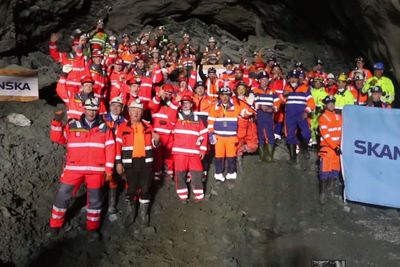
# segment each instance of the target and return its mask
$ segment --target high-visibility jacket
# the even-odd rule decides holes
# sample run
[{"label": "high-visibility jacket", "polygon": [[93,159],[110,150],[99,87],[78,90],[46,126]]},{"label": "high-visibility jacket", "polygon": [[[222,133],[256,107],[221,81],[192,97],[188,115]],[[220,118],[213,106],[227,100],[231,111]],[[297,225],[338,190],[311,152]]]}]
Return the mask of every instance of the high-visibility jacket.
[{"label": "high-visibility jacket", "polygon": [[114,136],[112,132],[99,116],[91,127],[86,123],[84,116],[82,116],[79,120],[73,119],[67,125],[63,126],[61,122],[53,120],[51,126],[50,136],[52,141],[61,144],[66,144],[67,146],[66,161],[64,170],[80,173],[103,173],[112,174],[114,165],[115,155],[115,145]]},{"label": "high-visibility jacket", "polygon": [[342,91],[338,90],[336,94],[334,96],[336,99],[335,106],[335,110],[337,111],[341,111],[345,105],[354,105],[354,97],[350,90],[346,89]]},{"label": "high-visibility jacket", "polygon": [[49,53],[52,58],[57,62],[61,63],[62,66],[67,65],[68,65],[72,66],[75,60],[76,54],[76,52],[75,51],[67,52],[61,52],[58,50],[56,42],[49,42]]},{"label": "high-visibility jacket", "polygon": [[140,53],[138,52],[133,52],[130,50],[129,50],[122,52],[120,55],[121,58],[125,64],[130,64],[136,60],[138,57],[139,59]]},{"label": "high-visibility jacket", "polygon": [[327,96],[328,96],[324,87],[320,87],[322,88],[311,88],[311,94],[314,100],[316,107],[320,108],[322,109],[324,105],[322,102],[323,99]]},{"label": "high-visibility jacket", "polygon": [[239,116],[243,117],[247,117],[253,114],[253,112],[243,106],[239,105],[234,99],[230,99],[225,109],[221,101],[219,101],[214,105],[212,107],[208,119],[208,128],[210,133],[213,133],[218,136],[223,136],[232,137],[237,136],[238,126],[238,120]]},{"label": "high-visibility jacket", "polygon": [[[82,94],[81,94],[76,93],[69,96],[69,100],[66,104],[67,108],[67,118],[70,119],[80,119],[81,116],[84,112],[84,101],[87,99],[82,97]],[[103,99],[99,99],[99,114],[102,115],[106,113],[106,107],[104,103]]]},{"label": "high-visibility jacket", "polygon": [[179,58],[178,63],[178,64],[183,66],[184,67],[188,66],[192,66],[195,61],[196,61],[196,57],[192,54],[190,54],[186,56],[183,55]]},{"label": "high-visibility jacket", "polygon": [[173,141],[172,154],[179,155],[193,156],[201,154],[205,155],[207,151],[208,135],[208,130],[203,123],[199,117],[192,112],[189,116],[185,116],[181,111],[178,115],[178,119],[172,132],[173,136],[174,134]]},{"label": "high-visibility jacket", "polygon": [[172,100],[167,102],[161,100],[161,97],[155,96],[149,104],[149,107],[151,111],[152,119],[152,123],[154,131],[162,135],[169,135],[174,128],[175,124],[177,120],[177,115],[179,104]]},{"label": "high-visibility jacket", "polygon": [[[116,136],[116,153],[115,160],[116,164],[122,163],[124,167],[132,167],[132,163],[133,153],[135,148],[134,139],[135,132],[130,121],[122,123],[117,129]],[[145,162],[147,164],[152,164],[153,160],[153,149],[155,146],[152,137],[152,127],[149,123],[142,120],[144,138]]]},{"label": "high-visibility jacket", "polygon": [[279,79],[274,79],[270,82],[269,87],[271,89],[279,96],[282,95],[282,94],[287,82],[286,81],[286,80],[282,78],[277,78]]},{"label": "high-visibility jacket", "polygon": [[340,146],[341,142],[342,128],[342,116],[333,111],[325,110],[323,114],[319,117],[319,126],[321,138],[321,142],[320,143],[321,147],[329,147],[333,149]]},{"label": "high-visibility jacket", "polygon": [[194,106],[194,114],[196,114],[207,128],[208,123],[207,122],[209,114],[211,108],[214,103],[214,100],[210,97],[207,95],[205,95],[201,97],[197,95],[195,95],[193,96]]},{"label": "high-visibility jacket", "polygon": [[206,87],[207,85],[206,91],[208,96],[214,99],[217,99],[218,97],[219,90],[224,84],[222,80],[218,79],[213,80],[213,82],[209,77],[206,81]]},{"label": "high-visibility jacket", "polygon": [[119,72],[113,71],[109,77],[108,79],[109,81],[110,87],[108,95],[106,99],[107,99],[107,102],[115,97],[120,96],[122,96],[122,88],[125,83],[125,81],[124,81],[127,74],[125,72],[121,71]]},{"label": "high-visibility jacket", "polygon": [[363,106],[367,105],[368,101],[368,94],[366,93],[362,93],[362,90],[357,90],[353,85],[349,85],[348,88],[353,95],[354,99],[354,103],[355,105],[359,105]]},{"label": "high-visibility jacket", "polygon": [[267,106],[273,108],[273,112],[277,112],[280,106],[280,100],[276,93],[272,90],[273,89],[267,88],[263,89],[259,87],[258,87],[253,90],[254,97],[255,95],[254,105],[256,110],[261,108],[261,106]]},{"label": "high-visibility jacket", "polygon": [[94,82],[93,86],[93,90],[94,94],[97,98],[103,98],[105,99],[107,95],[108,85],[108,81],[107,76],[105,70],[102,65],[92,64],[88,67],[88,70]]},{"label": "high-visibility jacket", "polygon": [[225,82],[227,82],[234,81],[235,79],[235,75],[234,71],[226,71],[222,72],[219,76],[219,79]]},{"label": "high-visibility jacket", "polygon": [[382,96],[381,100],[386,103],[391,104],[394,100],[395,96],[395,92],[393,83],[391,79],[384,76],[380,78],[374,76],[369,79],[368,79],[363,88],[362,91],[364,93],[368,92],[369,88],[374,87],[370,84],[372,80],[376,80],[377,81],[375,85],[373,86],[377,85],[381,87],[385,95],[382,95]]},{"label": "high-visibility jacket", "polygon": [[284,90],[288,92],[288,96],[284,97],[285,101],[285,113],[290,116],[291,115],[296,115],[301,114],[305,112],[309,113],[315,109],[315,103],[309,90],[307,84],[300,84],[297,88],[293,88],[290,84],[287,84]]},{"label": "high-visibility jacket", "polygon": [[66,82],[67,78],[61,75],[57,83],[56,90],[57,95],[61,98],[64,103],[68,103],[69,101],[69,94],[68,94],[66,86]]}]

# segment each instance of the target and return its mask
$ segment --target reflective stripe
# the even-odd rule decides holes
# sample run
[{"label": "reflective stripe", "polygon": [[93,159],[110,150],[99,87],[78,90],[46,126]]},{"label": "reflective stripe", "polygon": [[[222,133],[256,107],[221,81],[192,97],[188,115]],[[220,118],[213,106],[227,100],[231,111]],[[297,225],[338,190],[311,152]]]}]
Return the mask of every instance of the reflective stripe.
[{"label": "reflective stripe", "polygon": [[177,189],[176,191],[178,194],[183,193],[187,193],[188,191],[188,189]]},{"label": "reflective stripe", "polygon": [[124,151],[126,151],[133,150],[133,146],[123,146],[122,149]]},{"label": "reflective stripe", "polygon": [[153,97],[152,101],[156,104],[157,104],[161,103],[155,99],[157,98]]},{"label": "reflective stripe", "polygon": [[139,197],[139,203],[145,204],[146,203],[150,203],[150,200],[146,199],[140,199]]},{"label": "reflective stripe", "polygon": [[179,129],[175,129],[174,132],[180,134],[188,134],[198,136],[200,135],[200,133],[195,131],[187,130]]},{"label": "reflective stripe", "polygon": [[[195,199],[203,199],[204,198],[204,194],[197,194],[197,195],[195,195]],[[195,193],[196,194],[196,193]]]},{"label": "reflective stripe", "polygon": [[237,121],[237,117],[233,118],[228,118],[224,117],[226,118],[217,118],[214,120],[219,121]]},{"label": "reflective stripe", "polygon": [[304,104],[305,105],[306,104],[305,100],[303,103],[303,101],[299,101],[289,100],[291,101],[287,101],[286,104]]},{"label": "reflective stripe", "polygon": [[203,146],[200,146],[200,150],[202,150],[207,151],[207,147]]},{"label": "reflective stripe", "polygon": [[168,106],[171,108],[175,110],[179,109],[178,108],[178,106],[177,106],[172,103]]},{"label": "reflective stripe", "polygon": [[161,128],[154,128],[153,130],[157,132],[166,133],[171,133],[171,130],[169,130]]},{"label": "reflective stripe", "polygon": [[215,121],[215,117],[213,117],[209,116],[208,119],[209,120]]},{"label": "reflective stripe", "polygon": [[199,116],[207,116],[210,114],[207,112],[195,112],[193,113]]},{"label": "reflective stripe", "polygon": [[330,136],[330,134],[327,134],[322,137],[324,138],[329,138]]},{"label": "reflective stripe", "polygon": [[152,148],[152,146],[145,146],[145,150],[151,150]]},{"label": "reflective stripe", "polygon": [[85,69],[86,68],[81,68],[73,67],[72,70],[75,71],[84,71]]},{"label": "reflective stripe", "polygon": [[146,163],[153,162],[153,158],[146,158],[145,161]]},{"label": "reflective stripe", "polygon": [[101,209],[87,209],[86,211],[87,213],[100,214],[101,213]]},{"label": "reflective stripe", "polygon": [[69,110],[68,109],[67,114],[71,114],[82,115],[83,112],[75,110]]},{"label": "reflective stripe", "polygon": [[122,163],[132,163],[132,159],[122,159]]},{"label": "reflective stripe", "polygon": [[52,126],[51,125],[51,130],[56,131],[62,132],[60,131],[62,131],[62,127]]},{"label": "reflective stripe", "polygon": [[68,209],[64,208],[59,208],[53,205],[52,209],[56,211],[57,212],[64,212]]},{"label": "reflective stripe", "polygon": [[200,152],[198,150],[192,149],[181,148],[177,147],[173,147],[172,150],[174,152],[180,152],[194,154],[199,154]]},{"label": "reflective stripe", "polygon": [[116,141],[120,143],[122,143],[123,142],[121,138],[116,138]]},{"label": "reflective stripe", "polygon": [[114,158],[117,160],[121,160],[121,156],[119,155],[118,155]]},{"label": "reflective stripe", "polygon": [[335,128],[330,128],[329,127],[328,132],[339,131],[341,130],[341,127],[333,127]]},{"label": "reflective stripe", "polygon": [[321,125],[320,128],[323,129],[327,129],[329,127],[325,125]]},{"label": "reflective stripe", "polygon": [[106,141],[105,144],[107,146],[111,144],[115,144],[115,141],[113,140],[108,140],[110,141]]},{"label": "reflective stripe", "polygon": [[334,141],[339,141],[340,139],[340,137],[332,137],[330,138]]},{"label": "reflective stripe", "polygon": [[297,99],[304,100],[308,97],[304,96],[296,96],[290,95],[289,97],[288,95],[288,100],[293,99]]},{"label": "reflective stripe", "polygon": [[147,87],[152,87],[152,84],[148,83],[141,83],[141,88],[142,86]]},{"label": "reflective stripe", "polygon": [[152,118],[163,118],[168,119],[168,116],[166,114],[158,113],[154,113],[153,115],[152,113]]},{"label": "reflective stripe", "polygon": [[100,221],[100,217],[87,217],[86,219],[89,221],[95,221],[93,222]]},{"label": "reflective stripe", "polygon": [[105,167],[101,167],[87,166],[76,166],[66,165],[65,168],[65,170],[69,170],[82,171],[105,171]]},{"label": "reflective stripe", "polygon": [[200,134],[202,134],[209,132],[208,131],[208,129],[206,128],[202,130],[201,129]]},{"label": "reflective stripe", "polygon": [[104,144],[100,143],[68,143],[68,147],[74,148],[77,147],[89,147],[104,148],[105,146]]},{"label": "reflective stripe", "polygon": [[198,194],[200,193],[201,195],[203,192],[203,190],[201,189],[193,189],[193,193]]},{"label": "reflective stripe", "polygon": [[67,80],[66,83],[68,85],[75,85],[79,86],[82,84],[79,82],[71,81]]},{"label": "reflective stripe", "polygon": [[237,133],[236,131],[219,131],[215,130],[215,132],[214,130],[215,134],[224,135],[230,135],[234,136],[238,134]]},{"label": "reflective stripe", "polygon": [[52,214],[52,219],[61,219],[65,217],[62,215],[58,215]]},{"label": "reflective stripe", "polygon": [[105,167],[106,165],[106,167],[113,168],[114,167],[114,163],[106,163]]}]

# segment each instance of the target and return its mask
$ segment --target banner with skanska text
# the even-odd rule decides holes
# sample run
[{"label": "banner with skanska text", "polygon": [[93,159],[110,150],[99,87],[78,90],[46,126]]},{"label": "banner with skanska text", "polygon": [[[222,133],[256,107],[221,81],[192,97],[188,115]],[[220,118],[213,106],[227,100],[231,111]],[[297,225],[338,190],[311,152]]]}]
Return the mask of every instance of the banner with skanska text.
[{"label": "banner with skanska text", "polygon": [[38,72],[34,70],[26,69],[0,69],[0,101],[33,101],[39,99],[38,80]]},{"label": "banner with skanska text", "polygon": [[396,109],[386,109],[369,107],[353,106],[344,106],[343,114],[342,151],[342,160],[343,176],[345,184],[345,198],[352,201],[360,202],[391,207],[400,208],[400,110]]}]

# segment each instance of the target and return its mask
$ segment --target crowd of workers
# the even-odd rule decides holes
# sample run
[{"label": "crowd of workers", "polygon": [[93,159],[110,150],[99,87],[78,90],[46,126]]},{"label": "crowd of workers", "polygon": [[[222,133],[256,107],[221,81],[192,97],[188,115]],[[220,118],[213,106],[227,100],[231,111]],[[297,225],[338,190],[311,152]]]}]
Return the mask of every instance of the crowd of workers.
[{"label": "crowd of workers", "polygon": [[[60,179],[60,185],[53,205],[50,223],[52,233],[56,233],[62,227],[69,201],[83,182],[87,185],[88,200],[86,210],[87,228],[92,235],[98,235],[104,185],[108,187],[108,214],[115,214],[118,188],[123,180],[131,220],[139,219],[145,225],[149,223],[149,208],[152,197],[150,188],[154,182],[174,183],[178,199],[186,204],[191,195],[195,203],[204,200],[204,185],[207,179],[210,162],[215,164],[214,178],[217,183],[234,182],[242,166],[243,153],[258,153],[260,163],[273,162],[276,143],[285,139],[289,150],[289,164],[296,164],[296,156],[300,153],[309,158],[309,149],[319,147],[321,192],[320,200],[323,205],[333,185],[340,175],[341,111],[345,105],[358,105],[383,108],[390,108],[394,98],[394,88],[391,80],[383,75],[384,65],[378,61],[373,67],[373,73],[364,67],[364,60],[361,56],[355,59],[355,68],[348,74],[342,73],[337,76],[324,71],[324,64],[320,58],[308,72],[300,61],[285,75],[278,61],[273,55],[265,59],[260,51],[255,53],[253,63],[245,59],[238,63],[222,55],[214,37],[210,37],[204,52],[194,47],[188,34],[184,34],[180,43],[170,40],[165,27],[161,26],[134,39],[128,33],[118,37],[105,32],[103,21],[99,20],[93,32],[84,33],[78,29],[73,32],[71,50],[67,52],[60,52],[57,47],[58,34],[51,34],[49,48],[51,57],[62,65],[62,73],[55,90],[66,106],[67,123],[63,124],[63,111],[57,111],[51,125],[51,140],[67,146],[66,162]],[[223,64],[225,70],[220,74],[213,65]],[[209,69],[203,71],[205,64]]]}]

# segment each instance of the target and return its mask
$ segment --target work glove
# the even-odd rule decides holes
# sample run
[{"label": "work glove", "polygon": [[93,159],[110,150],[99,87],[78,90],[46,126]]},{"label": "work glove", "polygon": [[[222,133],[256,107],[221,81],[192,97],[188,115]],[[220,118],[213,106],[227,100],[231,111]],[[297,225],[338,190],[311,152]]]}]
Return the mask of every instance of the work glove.
[{"label": "work glove", "polygon": [[342,154],[342,152],[340,148],[341,147],[336,147],[334,150],[336,154],[337,156],[338,154],[338,156]]},{"label": "work glove", "polygon": [[54,120],[60,122],[62,122],[63,118],[63,111],[61,110],[57,111],[54,113]]}]

